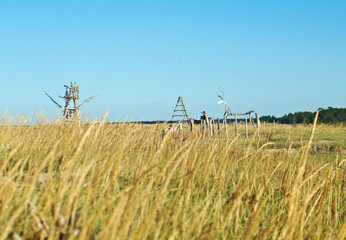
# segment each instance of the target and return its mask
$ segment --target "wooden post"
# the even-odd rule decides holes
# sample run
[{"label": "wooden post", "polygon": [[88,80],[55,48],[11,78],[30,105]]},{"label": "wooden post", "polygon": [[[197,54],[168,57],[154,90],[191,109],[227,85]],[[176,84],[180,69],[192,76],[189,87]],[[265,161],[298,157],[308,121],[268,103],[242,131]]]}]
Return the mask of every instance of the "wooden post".
[{"label": "wooden post", "polygon": [[260,123],[259,117],[258,113],[256,113],[257,127],[259,127]]},{"label": "wooden post", "polygon": [[227,122],[227,115],[225,115],[224,117],[224,121],[225,129],[226,137],[228,140],[228,135]]},{"label": "wooden post", "polygon": [[165,135],[165,129],[162,129],[161,132],[160,136],[161,138],[162,141]]},{"label": "wooden post", "polygon": [[212,122],[212,126],[213,136],[215,133],[215,119],[213,119]]},{"label": "wooden post", "polygon": [[249,120],[252,127],[254,127],[254,123],[252,113],[251,111],[250,115],[250,119]]},{"label": "wooden post", "polygon": [[210,119],[210,136],[213,136],[214,130],[214,119]]},{"label": "wooden post", "polygon": [[213,136],[212,135],[212,119],[208,119],[208,127],[209,137]]},{"label": "wooden post", "polygon": [[257,126],[258,136],[261,136],[259,135],[260,131],[259,130],[260,126],[260,122],[258,113],[256,113]]},{"label": "wooden post", "polygon": [[220,137],[220,120],[221,119],[217,118],[217,126],[218,134]]},{"label": "wooden post", "polygon": [[209,138],[210,136],[210,122],[208,117],[206,111],[204,111],[205,120],[205,124],[206,126],[205,127]]},{"label": "wooden post", "polygon": [[246,138],[248,138],[248,122],[247,124],[248,120],[247,122],[247,115],[245,119],[246,135]]},{"label": "wooden post", "polygon": [[193,132],[194,130],[194,119],[190,119],[190,131]]},{"label": "wooden post", "polygon": [[202,123],[202,136],[204,139],[205,135],[207,129],[206,128],[206,122],[203,118]]},{"label": "wooden post", "polygon": [[203,131],[204,125],[204,120],[201,120],[200,126],[201,130],[201,131],[202,137],[203,135],[204,129]]},{"label": "wooden post", "polygon": [[237,119],[237,115],[233,115],[235,116],[235,136],[238,136],[238,130]]},{"label": "wooden post", "polygon": [[203,134],[203,136],[204,138],[207,133],[208,135],[208,125],[207,120],[204,120],[204,122],[203,126],[204,124],[203,129],[204,129]]},{"label": "wooden post", "polygon": [[275,129],[275,120],[273,120],[273,125]]}]

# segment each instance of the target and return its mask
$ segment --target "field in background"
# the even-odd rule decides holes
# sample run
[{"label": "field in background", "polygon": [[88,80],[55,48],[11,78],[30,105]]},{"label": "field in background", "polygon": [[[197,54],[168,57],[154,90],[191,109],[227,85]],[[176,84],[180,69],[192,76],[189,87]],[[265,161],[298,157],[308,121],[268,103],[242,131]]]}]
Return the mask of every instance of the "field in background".
[{"label": "field in background", "polygon": [[93,123],[79,125],[69,124],[45,124],[45,120],[32,126],[12,125],[2,118],[0,130],[0,239],[74,239],[270,239],[344,239],[346,235],[346,193],[345,126],[317,125],[313,137],[309,142],[313,125],[279,125],[267,124],[261,126],[260,137],[256,135],[256,129],[250,128],[249,138],[244,137],[244,125],[239,128],[240,137],[235,138],[233,128],[230,124],[228,140],[223,131],[211,137],[201,135],[198,126],[192,134],[185,130],[183,134],[169,131],[162,140],[161,133],[164,124],[157,125]]}]

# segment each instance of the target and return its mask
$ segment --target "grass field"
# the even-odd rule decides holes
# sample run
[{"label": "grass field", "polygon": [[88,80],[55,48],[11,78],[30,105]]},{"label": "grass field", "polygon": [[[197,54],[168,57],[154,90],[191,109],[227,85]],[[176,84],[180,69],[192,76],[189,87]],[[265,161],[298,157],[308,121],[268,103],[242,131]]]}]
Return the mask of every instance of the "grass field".
[{"label": "grass field", "polygon": [[310,125],[282,125],[262,124],[260,130],[260,136],[256,136],[256,129],[250,129],[250,138],[244,138],[244,126],[239,127],[240,136],[235,137],[233,127],[229,126],[228,140],[223,132],[212,137],[202,137],[197,126],[194,133],[184,132],[182,137],[179,133],[169,132],[161,139],[161,131],[165,124],[158,125],[91,123],[79,125],[40,122],[29,126],[22,124],[13,125],[7,117],[3,116],[0,122],[0,240],[5,239],[346,239],[346,193],[345,126],[317,125],[315,129]]}]

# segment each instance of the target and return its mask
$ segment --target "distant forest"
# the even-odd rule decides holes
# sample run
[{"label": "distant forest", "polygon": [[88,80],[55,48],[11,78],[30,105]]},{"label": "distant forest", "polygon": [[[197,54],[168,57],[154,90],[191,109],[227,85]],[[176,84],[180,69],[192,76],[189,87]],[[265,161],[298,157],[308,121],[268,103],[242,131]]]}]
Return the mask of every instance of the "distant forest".
[{"label": "distant forest", "polygon": [[[276,123],[289,124],[305,124],[312,123],[314,119],[316,112],[312,112],[304,111],[306,112],[302,112],[290,113],[278,118],[274,116],[270,116],[270,115],[260,117],[260,121],[262,122],[266,122],[271,123],[275,121]],[[321,123],[332,123],[330,124],[345,123],[346,121],[346,108],[335,108],[329,107],[326,109],[318,109],[320,110],[318,118],[318,122]]]}]

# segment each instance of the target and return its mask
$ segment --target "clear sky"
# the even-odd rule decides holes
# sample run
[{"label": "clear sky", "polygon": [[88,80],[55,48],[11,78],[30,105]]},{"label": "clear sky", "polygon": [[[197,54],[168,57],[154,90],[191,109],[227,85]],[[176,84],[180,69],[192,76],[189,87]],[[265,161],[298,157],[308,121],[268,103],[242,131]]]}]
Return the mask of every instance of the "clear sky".
[{"label": "clear sky", "polygon": [[80,86],[81,100],[96,94],[98,98],[84,106],[83,110],[92,118],[100,118],[109,108],[111,121],[127,118],[133,120],[169,120],[179,95],[183,97],[190,117],[199,118],[201,111],[206,110],[209,116],[222,117],[225,108],[217,103],[216,93],[221,86],[225,91],[225,98],[233,112],[257,111],[261,115],[281,116],[289,112],[304,111],[314,111],[320,107],[346,107],[346,0],[336,0],[223,0],[125,1],[64,1],[48,1],[0,0],[0,7],[0,114],[6,110],[13,115],[19,114],[26,115],[43,111],[49,116],[60,114],[60,110],[44,95],[44,90],[62,104],[62,99],[57,96],[65,94],[63,85],[75,80]]}]

